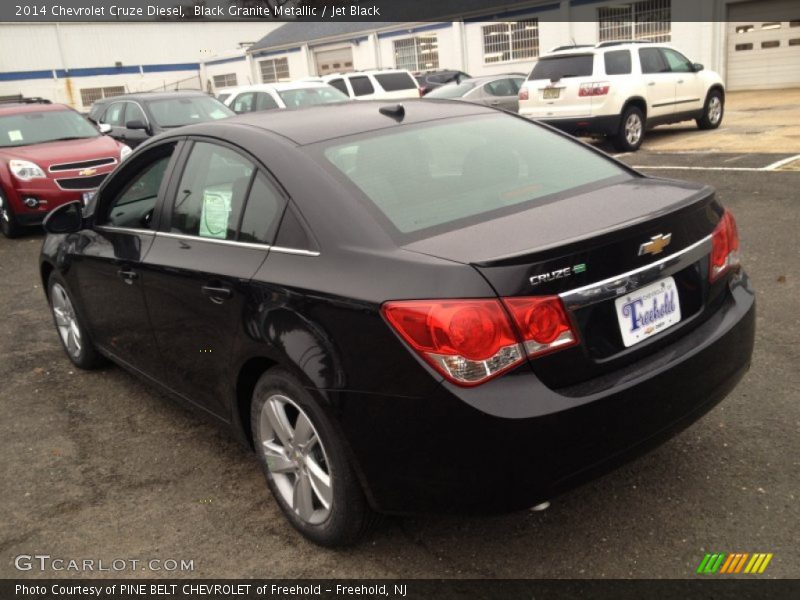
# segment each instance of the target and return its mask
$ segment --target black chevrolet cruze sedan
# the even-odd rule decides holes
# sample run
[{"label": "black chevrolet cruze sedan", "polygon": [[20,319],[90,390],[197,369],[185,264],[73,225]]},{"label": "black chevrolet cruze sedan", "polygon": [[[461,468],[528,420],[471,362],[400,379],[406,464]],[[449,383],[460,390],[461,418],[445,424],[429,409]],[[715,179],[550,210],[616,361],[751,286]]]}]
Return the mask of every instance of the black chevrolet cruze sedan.
[{"label": "black chevrolet cruze sedan", "polygon": [[109,358],[228,428],[259,455],[272,494],[293,526],[318,544],[335,545],[354,541],[377,513],[507,511],[532,506],[646,451],[692,423],[728,394],[749,367],[754,337],[754,293],[741,266],[736,222],[708,187],[646,177],[580,142],[518,116],[467,103],[417,100],[402,105],[368,102],[244,116],[182,128],[146,142],[108,178],[88,206],[63,206],[48,215],[40,268],[57,329],[70,360],[88,369]]}]

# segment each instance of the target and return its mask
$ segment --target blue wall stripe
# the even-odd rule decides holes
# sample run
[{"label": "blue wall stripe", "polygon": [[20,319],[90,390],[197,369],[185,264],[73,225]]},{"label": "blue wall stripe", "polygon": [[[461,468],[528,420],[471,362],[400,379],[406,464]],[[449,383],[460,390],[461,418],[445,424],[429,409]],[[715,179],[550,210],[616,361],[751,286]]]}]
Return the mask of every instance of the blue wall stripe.
[{"label": "blue wall stripe", "polygon": [[574,6],[579,6],[583,5],[594,4],[603,2],[607,2],[607,0],[570,0],[570,4]]},{"label": "blue wall stripe", "polygon": [[[140,74],[140,65],[135,66],[82,68],[28,71],[0,72],[0,81],[12,81],[36,79],[52,79],[54,70],[57,78],[101,76],[105,75]],[[142,72],[151,73],[177,71],[199,71],[199,63],[180,63],[176,64],[165,64],[141,65]]]},{"label": "blue wall stripe", "polygon": [[434,30],[448,28],[452,27],[452,23],[437,23],[435,24],[412,28],[411,29],[407,28],[401,30],[378,33],[378,38],[383,39],[391,37],[395,37],[405,35],[412,35],[421,32]]},{"label": "blue wall stripe", "polygon": [[180,71],[199,70],[200,66],[199,63],[180,63],[176,64],[166,64],[142,65],[143,72],[148,73],[176,71]]},{"label": "blue wall stripe", "polygon": [[205,63],[206,66],[217,65],[243,61],[246,59],[245,56],[240,56],[236,57],[223,59],[220,59],[209,61]]},{"label": "blue wall stripe", "polygon": [[0,72],[0,81],[13,81],[18,80],[41,79],[48,79],[53,78],[53,70],[38,70],[36,71],[24,71],[4,72]]},{"label": "blue wall stripe", "polygon": [[298,52],[300,51],[300,47],[291,48],[282,50],[259,52],[253,54],[254,57],[260,57],[280,55],[289,53]]}]

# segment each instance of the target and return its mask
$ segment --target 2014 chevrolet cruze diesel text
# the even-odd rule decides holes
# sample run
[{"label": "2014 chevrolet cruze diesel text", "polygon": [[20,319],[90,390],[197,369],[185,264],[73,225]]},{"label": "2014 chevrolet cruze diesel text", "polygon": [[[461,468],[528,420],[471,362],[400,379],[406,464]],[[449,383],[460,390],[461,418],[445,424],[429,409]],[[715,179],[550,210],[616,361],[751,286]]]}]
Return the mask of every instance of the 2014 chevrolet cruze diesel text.
[{"label": "2014 chevrolet cruze diesel text", "polygon": [[646,177],[567,136],[517,116],[469,103],[416,100],[402,106],[374,102],[252,114],[180,129],[145,143],[106,180],[89,207],[65,206],[49,215],[40,266],[56,325],[67,354],[77,366],[90,368],[106,357],[153,382],[230,429],[259,455],[269,487],[289,521],[310,540],[330,545],[354,541],[375,513],[502,511],[529,507],[643,452],[699,418],[731,390],[749,366],[754,334],[754,293],[740,264],[737,225],[708,187]]}]

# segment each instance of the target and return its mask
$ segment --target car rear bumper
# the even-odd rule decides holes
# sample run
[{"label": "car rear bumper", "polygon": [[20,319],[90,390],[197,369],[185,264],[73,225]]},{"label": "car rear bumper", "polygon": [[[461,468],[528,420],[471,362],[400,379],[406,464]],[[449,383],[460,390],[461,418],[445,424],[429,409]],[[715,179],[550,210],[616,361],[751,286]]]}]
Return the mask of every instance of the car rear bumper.
[{"label": "car rear bumper", "polygon": [[589,134],[594,134],[611,135],[616,134],[619,129],[620,115],[609,115],[589,117],[567,118],[540,118],[527,115],[522,115],[531,119],[551,126],[574,135]]},{"label": "car rear bumper", "polygon": [[349,442],[355,464],[373,506],[379,511],[393,513],[446,512],[499,512],[521,509],[537,504],[632,459],[672,437],[720,402],[734,387],[749,368],[755,333],[755,298],[745,275],[732,289],[724,305],[703,324],[679,340],[623,371],[558,392],[542,386],[530,369],[523,368],[481,386],[465,389],[443,384],[431,398],[408,398],[348,393],[342,395],[338,419]]}]

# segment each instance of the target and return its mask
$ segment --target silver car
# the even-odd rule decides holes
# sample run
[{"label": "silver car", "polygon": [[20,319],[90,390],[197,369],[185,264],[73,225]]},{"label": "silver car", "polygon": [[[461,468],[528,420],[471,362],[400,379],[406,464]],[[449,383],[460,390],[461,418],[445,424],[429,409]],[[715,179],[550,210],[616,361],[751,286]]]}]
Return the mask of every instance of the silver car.
[{"label": "silver car", "polygon": [[458,83],[448,84],[435,89],[428,93],[425,98],[438,98],[457,99],[500,108],[513,112],[518,112],[519,107],[518,92],[525,79],[524,74],[505,74],[499,75],[466,79]]}]

